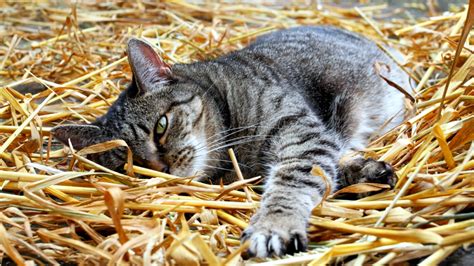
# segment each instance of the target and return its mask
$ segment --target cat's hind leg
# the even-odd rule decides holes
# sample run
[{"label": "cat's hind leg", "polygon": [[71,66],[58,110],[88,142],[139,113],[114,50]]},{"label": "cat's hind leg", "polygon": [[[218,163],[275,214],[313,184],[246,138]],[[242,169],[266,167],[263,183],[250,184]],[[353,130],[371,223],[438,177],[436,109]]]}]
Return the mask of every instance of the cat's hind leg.
[{"label": "cat's hind leg", "polygon": [[375,183],[388,184],[392,188],[394,187],[397,181],[397,177],[392,166],[384,161],[379,161],[369,158],[367,159],[361,156],[353,156],[355,157],[344,158],[339,162],[338,179],[339,188],[341,188],[360,183]]}]

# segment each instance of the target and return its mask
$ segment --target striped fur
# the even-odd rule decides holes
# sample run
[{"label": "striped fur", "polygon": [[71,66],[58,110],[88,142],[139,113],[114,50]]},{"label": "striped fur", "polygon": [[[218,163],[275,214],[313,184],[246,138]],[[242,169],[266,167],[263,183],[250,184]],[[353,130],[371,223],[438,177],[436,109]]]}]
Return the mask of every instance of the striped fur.
[{"label": "striped fur", "polygon": [[[306,248],[306,227],[312,208],[319,203],[329,184],[333,190],[338,184],[339,160],[346,152],[364,148],[370,136],[388,129],[401,122],[403,111],[403,96],[379,77],[375,69],[377,63],[388,67],[391,81],[408,88],[408,77],[373,43],[358,35],[330,27],[300,27],[275,32],[261,37],[248,47],[213,60],[188,64],[178,64],[168,68],[149,46],[137,40],[129,43],[129,57],[134,73],[134,81],[105,115],[89,126],[63,126],[55,128],[52,134],[65,143],[69,138],[77,148],[110,139],[120,138],[125,140],[133,150],[136,161],[152,167],[165,165],[173,175],[199,175],[211,182],[232,181],[233,177],[226,154],[227,148],[234,147],[245,176],[265,175],[267,182],[260,208],[243,234],[243,240],[251,240],[249,255],[261,257],[297,252]],[[123,165],[124,151],[103,153],[96,159],[107,166],[116,167]],[[169,127],[164,140],[153,135],[158,119],[164,115],[168,117]],[[309,174],[315,164],[322,168],[328,180]],[[392,119],[386,128],[380,129],[387,119]]]}]

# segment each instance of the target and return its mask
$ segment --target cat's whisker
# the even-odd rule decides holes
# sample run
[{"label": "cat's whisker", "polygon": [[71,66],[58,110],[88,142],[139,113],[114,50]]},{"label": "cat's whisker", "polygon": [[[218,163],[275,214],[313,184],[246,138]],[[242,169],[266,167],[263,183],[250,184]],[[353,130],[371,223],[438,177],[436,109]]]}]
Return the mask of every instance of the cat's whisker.
[{"label": "cat's whisker", "polygon": [[255,124],[238,127],[235,127],[229,128],[225,130],[218,132],[215,134],[211,136],[211,137],[222,134],[227,132],[231,132],[232,131],[241,129],[246,128],[254,127],[259,126],[260,123],[255,123]]},{"label": "cat's whisker", "polygon": [[198,142],[200,143],[198,143],[194,146],[195,152],[200,152],[200,151],[208,149],[208,147],[206,143]]},{"label": "cat's whisker", "polygon": [[[224,141],[219,143],[216,143],[207,147],[207,151],[208,153],[213,151],[221,149],[223,147],[228,147],[234,145],[242,144],[243,143],[247,143],[245,140],[248,140],[253,139],[250,141],[257,141],[259,137],[260,138],[264,138],[268,136],[269,135],[255,135],[253,136],[242,136],[227,140]],[[244,141],[245,142],[239,142],[242,140],[244,140]],[[219,146],[222,146],[220,149]],[[203,151],[201,150],[200,150],[198,151]]]},{"label": "cat's whisker", "polygon": [[[247,129],[251,129],[253,128],[257,130],[259,128],[272,128],[268,126],[264,126],[260,125],[262,123],[257,123],[255,124],[241,127],[237,127],[222,131],[215,134],[207,138],[206,141],[211,141],[208,143],[211,143],[219,140],[224,139],[230,136],[243,131]],[[221,135],[221,134],[229,132],[231,132],[229,134]],[[220,137],[217,139],[213,139],[217,137]]]},{"label": "cat's whisker", "polygon": [[[207,138],[207,141],[211,141],[208,143],[211,143],[219,140],[224,139],[230,136],[243,131],[247,129],[260,127],[259,126],[258,124],[254,124],[254,125],[245,126],[243,127],[239,127],[233,128],[219,132]],[[232,132],[231,133],[223,135],[221,135],[228,132]],[[220,137],[216,140],[217,139],[212,140],[212,139],[216,137]]]},{"label": "cat's whisker", "polygon": [[252,135],[236,136],[237,137],[229,138],[224,140],[218,141],[212,143],[208,143],[207,146],[207,147],[211,147],[217,145],[225,143],[232,141],[233,141],[244,138],[253,137],[260,137],[269,136],[264,134],[260,134],[258,135]]},{"label": "cat's whisker", "polygon": [[248,138],[252,138],[262,136],[267,136],[265,135],[252,135],[250,136],[241,136],[229,139],[224,140],[219,142],[209,143],[206,144],[200,143],[200,145],[196,145],[196,151],[201,151],[205,149],[211,149],[220,145],[226,144],[226,143],[243,139]]},{"label": "cat's whisker", "polygon": [[[228,163],[232,163],[232,161],[230,160],[220,159],[216,159],[208,158],[210,159],[206,159],[206,161],[215,161]],[[251,167],[247,165],[242,163],[238,163],[238,165],[244,167],[244,168],[248,168],[250,169]]]},{"label": "cat's whisker", "polygon": [[234,171],[231,169],[227,168],[223,168],[215,166],[207,165],[208,164],[204,164],[202,165],[208,169],[212,169],[226,171]]},{"label": "cat's whisker", "polygon": [[210,158],[205,160],[210,161],[214,161],[225,162],[229,162],[229,163],[233,161],[229,160],[221,159],[214,159]]},{"label": "cat's whisker", "polygon": [[223,149],[224,148],[225,148],[237,145],[248,143],[256,141],[258,141],[258,139],[254,139],[248,138],[244,140],[226,144],[225,145],[216,147],[206,152],[208,152],[208,153]]}]

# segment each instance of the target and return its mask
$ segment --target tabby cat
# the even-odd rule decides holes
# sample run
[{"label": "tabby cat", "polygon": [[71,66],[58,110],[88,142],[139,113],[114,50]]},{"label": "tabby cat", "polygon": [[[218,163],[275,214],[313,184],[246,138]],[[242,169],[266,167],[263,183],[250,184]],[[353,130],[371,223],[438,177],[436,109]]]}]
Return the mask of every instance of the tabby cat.
[{"label": "tabby cat", "polygon": [[[403,119],[404,99],[402,94],[379,76],[379,68],[386,68],[390,80],[402,87],[408,88],[408,76],[372,42],[356,34],[327,26],[315,27],[298,27],[274,32],[261,37],[244,49],[207,61],[169,66],[156,54],[150,45],[137,39],[131,39],[128,44],[128,56],[133,74],[133,81],[110,108],[108,113],[89,125],[62,125],[54,128],[52,134],[63,143],[70,141],[76,149],[113,139],[124,139],[133,151],[135,163],[180,176],[198,175],[203,180],[218,183],[222,180],[227,183],[235,179],[227,154],[227,148],[234,147],[244,175],[250,177],[261,175],[266,178],[265,188],[260,207],[242,236],[242,241],[250,240],[249,254],[258,257],[288,254],[305,250],[307,245],[306,229],[311,211],[321,200],[326,190],[360,182],[394,183],[395,178],[391,167],[385,163],[354,156],[340,163],[341,157],[349,152],[364,149],[373,133],[382,133],[400,123]],[[126,150],[119,148],[101,154],[92,159],[105,166],[115,169],[122,169],[126,158]],[[324,177],[311,175],[311,169],[316,165],[322,168]]]}]

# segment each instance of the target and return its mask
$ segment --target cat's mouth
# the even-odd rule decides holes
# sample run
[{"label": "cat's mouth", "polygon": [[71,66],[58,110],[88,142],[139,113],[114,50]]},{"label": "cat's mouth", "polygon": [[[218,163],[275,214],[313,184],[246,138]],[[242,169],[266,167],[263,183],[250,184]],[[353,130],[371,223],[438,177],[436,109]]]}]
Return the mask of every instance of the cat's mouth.
[{"label": "cat's mouth", "polygon": [[161,172],[170,174],[170,167],[164,162],[160,160],[156,159],[145,159],[137,157],[134,158],[134,163],[138,165],[152,169]]},{"label": "cat's mouth", "polygon": [[187,158],[182,158],[170,164],[170,174],[183,177],[193,175],[194,173],[193,161],[192,158],[191,158],[185,157]]},{"label": "cat's mouth", "polygon": [[151,169],[161,172],[178,176],[186,176],[195,175],[200,171],[195,171],[193,165],[193,160],[189,158],[181,159],[181,160],[169,163],[169,164],[161,160],[157,159],[152,159],[134,158],[134,164]]}]

